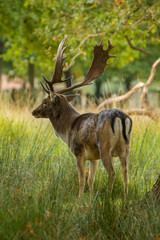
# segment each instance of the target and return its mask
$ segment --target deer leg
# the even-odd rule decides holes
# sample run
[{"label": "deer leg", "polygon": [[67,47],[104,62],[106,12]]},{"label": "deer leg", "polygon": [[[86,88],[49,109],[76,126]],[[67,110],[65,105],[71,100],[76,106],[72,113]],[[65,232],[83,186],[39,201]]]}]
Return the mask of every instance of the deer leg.
[{"label": "deer leg", "polygon": [[84,190],[85,184],[85,172],[86,174],[85,169],[85,161],[81,158],[77,158],[77,165],[79,176],[79,198],[82,198]]},{"label": "deer leg", "polygon": [[115,179],[115,173],[112,162],[112,157],[108,156],[104,156],[106,157],[102,157],[102,162],[108,174],[109,182],[109,191],[111,195],[112,191]]},{"label": "deer leg", "polygon": [[101,158],[103,165],[104,166],[106,171],[107,171],[109,180],[109,191],[111,195],[115,179],[115,172],[113,166],[113,159],[110,153],[110,151],[107,151],[107,147],[103,144],[101,148],[101,146],[99,143],[99,150]]},{"label": "deer leg", "polygon": [[124,153],[119,156],[121,163],[122,168],[123,180],[124,186],[125,200],[127,200],[128,194],[128,168],[129,154],[129,150],[127,149]]},{"label": "deer leg", "polygon": [[90,193],[92,193],[93,189],[94,179],[95,181],[95,176],[98,164],[98,161],[96,160],[92,160],[94,161],[90,161],[89,169],[89,173],[88,182]]}]

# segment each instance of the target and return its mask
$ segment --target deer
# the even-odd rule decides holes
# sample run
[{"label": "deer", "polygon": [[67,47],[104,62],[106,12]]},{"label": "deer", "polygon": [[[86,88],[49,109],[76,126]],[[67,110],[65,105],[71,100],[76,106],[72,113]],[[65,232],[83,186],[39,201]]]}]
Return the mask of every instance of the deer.
[{"label": "deer", "polygon": [[48,95],[42,102],[42,104],[32,111],[32,115],[36,118],[45,118],[49,119],[55,131],[55,134],[65,142],[75,157],[78,170],[79,182],[79,197],[82,198],[84,191],[86,176],[85,162],[88,160],[89,164],[88,184],[91,195],[92,194],[95,177],[99,159],[101,159],[104,167],[108,174],[108,180],[109,194],[112,190],[115,179],[115,171],[113,165],[113,157],[119,157],[122,169],[124,192],[124,198],[127,199],[128,193],[128,166],[132,128],[132,119],[121,110],[117,109],[106,109],[98,113],[88,113],[80,114],[70,103],[78,94],[73,94],[65,95],[72,90],[92,84],[94,79],[96,79],[103,74],[106,65],[108,65],[107,60],[116,56],[110,56],[109,53],[114,46],[113,46],[108,39],[108,46],[104,51],[102,42],[98,45],[93,46],[94,48],[94,56],[88,72],[81,83],[75,84],[57,91],[55,91],[55,84],[64,82],[70,80],[71,77],[65,80],[62,80],[63,72],[63,62],[65,58],[63,54],[66,49],[65,42],[67,38],[64,38],[59,45],[53,75],[51,81],[49,81],[43,76],[45,83],[40,82],[43,89]]}]

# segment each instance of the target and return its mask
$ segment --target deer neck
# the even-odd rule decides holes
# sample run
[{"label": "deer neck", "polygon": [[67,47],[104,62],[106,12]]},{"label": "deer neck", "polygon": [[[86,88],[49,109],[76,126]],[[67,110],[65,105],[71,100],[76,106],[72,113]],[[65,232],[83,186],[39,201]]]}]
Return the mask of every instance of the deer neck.
[{"label": "deer neck", "polygon": [[51,116],[50,119],[51,122],[54,129],[56,133],[64,142],[68,144],[68,135],[72,125],[74,121],[80,114],[69,104],[68,105],[66,108],[58,112],[56,117]]}]

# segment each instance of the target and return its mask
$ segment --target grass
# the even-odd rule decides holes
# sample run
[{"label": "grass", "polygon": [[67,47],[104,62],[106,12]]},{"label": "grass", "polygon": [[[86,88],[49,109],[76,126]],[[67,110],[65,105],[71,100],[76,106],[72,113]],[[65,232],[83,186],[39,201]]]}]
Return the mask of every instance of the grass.
[{"label": "grass", "polygon": [[78,200],[78,174],[74,158],[64,143],[59,139],[55,135],[51,125],[48,120],[34,119],[30,114],[26,108],[22,110],[18,108],[12,109],[8,106],[0,110],[0,207],[0,239],[21,239],[48,240],[79,239],[83,240],[94,239],[153,239],[160,240],[160,207],[152,202],[148,202],[148,205],[140,208],[137,204],[151,188],[160,173],[160,150],[159,146],[160,138],[160,125],[145,117],[133,117],[133,131],[130,156],[129,173],[129,201],[127,207],[124,208],[122,175],[119,160],[115,159],[116,180],[114,186],[112,199],[108,194],[107,189],[108,178],[106,173],[100,161],[95,181],[93,198],[90,202],[88,187],[86,186],[83,200]]}]

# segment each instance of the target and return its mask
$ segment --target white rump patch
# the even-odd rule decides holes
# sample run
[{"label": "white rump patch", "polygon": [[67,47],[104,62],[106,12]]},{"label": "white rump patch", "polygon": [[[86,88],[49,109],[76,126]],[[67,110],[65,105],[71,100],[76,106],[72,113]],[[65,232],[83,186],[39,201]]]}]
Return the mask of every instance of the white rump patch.
[{"label": "white rump patch", "polygon": [[131,126],[131,122],[129,118],[126,118],[125,121],[126,131],[126,135],[129,135],[130,128]]},{"label": "white rump patch", "polygon": [[116,116],[115,120],[113,128],[114,128],[114,133],[115,135],[119,135],[120,132],[121,134],[122,130],[122,126],[121,119],[117,117]]}]

